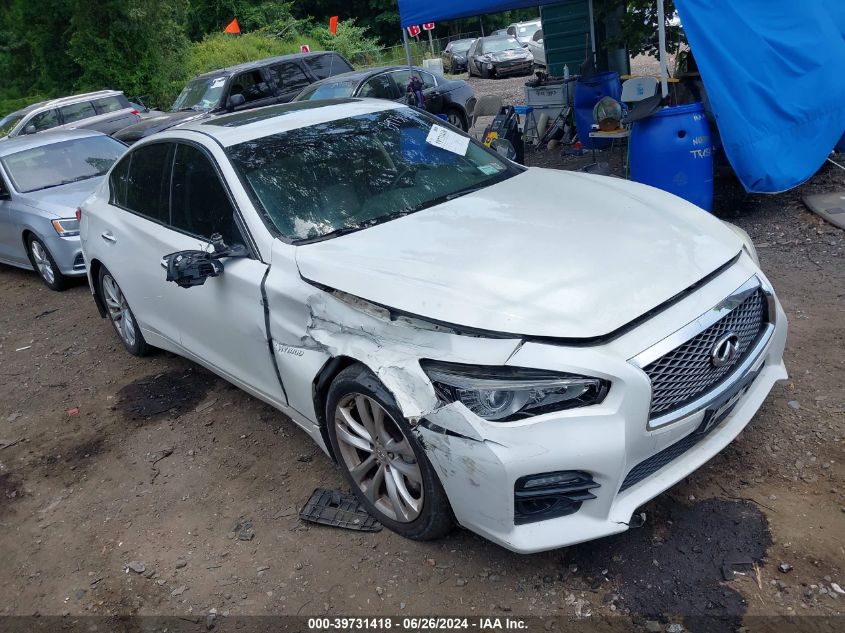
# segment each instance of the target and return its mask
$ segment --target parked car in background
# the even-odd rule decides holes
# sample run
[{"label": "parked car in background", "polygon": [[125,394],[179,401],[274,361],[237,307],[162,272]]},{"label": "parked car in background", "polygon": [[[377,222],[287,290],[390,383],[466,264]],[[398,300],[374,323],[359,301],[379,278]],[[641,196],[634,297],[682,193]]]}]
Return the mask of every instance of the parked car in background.
[{"label": "parked car in background", "polygon": [[127,150],[124,144],[98,132],[85,130],[71,131],[52,131],[32,136],[28,135],[0,142],[0,262],[18,267],[37,271],[46,285],[54,290],[63,290],[68,284],[69,278],[83,276],[85,269],[79,238],[79,225],[76,213],[78,207],[95,189],[111,166]]},{"label": "parked car in background", "polygon": [[140,139],[186,121],[216,113],[235,112],[292,100],[305,86],[324,78],[351,71],[352,67],[346,59],[334,52],[317,52],[269,58],[209,72],[196,77],[187,84],[176,99],[168,112],[153,116],[119,131],[113,136],[129,145]]},{"label": "parked car in background", "polygon": [[485,78],[530,74],[533,70],[534,59],[530,52],[524,49],[518,41],[512,36],[492,36],[477,39],[472,45],[467,54],[469,76],[476,75]]},{"label": "parked car in background", "polygon": [[[296,97],[296,101],[348,98],[352,97],[386,99],[398,102],[407,103],[407,88],[411,75],[408,66],[392,66],[375,68],[347,73],[323,80],[308,87]],[[448,79],[415,66],[414,71],[422,81],[425,100],[425,109],[435,115],[445,115],[450,123],[459,129],[467,130],[476,99],[473,89],[466,81],[458,79]]]},{"label": "parked car in background", "polygon": [[456,74],[466,72],[467,68],[467,52],[475,39],[462,39],[449,42],[444,50],[441,54],[441,58],[443,63],[444,71],[451,74]]},{"label": "parked car in background", "polygon": [[141,120],[139,111],[128,100],[121,91],[106,90],[45,101],[34,104],[5,116],[0,122],[0,137],[15,137],[26,134],[32,134],[53,129],[90,129],[109,134]]},{"label": "parked car in background", "polygon": [[630,181],[575,172],[520,167],[423,111],[382,100],[339,99],[279,105],[190,122],[134,145],[82,207],[81,234],[94,299],[129,353],[140,356],[156,346],[194,360],[289,416],[336,462],[365,509],[383,525],[413,540],[437,538],[456,522],[507,548],[524,553],[551,549],[625,531],[642,505],[694,471],[726,447],[752,419],[776,381],[786,379],[783,357],[788,322],[746,234],[673,194]]},{"label": "parked car in background", "polygon": [[494,31],[489,35],[494,36],[509,35],[507,27],[503,29],[499,29]]},{"label": "parked car in background", "polygon": [[513,23],[506,28],[506,33],[518,40],[521,45],[525,46],[532,38],[535,33],[543,27],[539,18],[535,20]]},{"label": "parked car in background", "polygon": [[545,52],[543,30],[541,29],[534,33],[531,39],[527,41],[526,49],[532,54],[535,64],[545,66],[546,64],[546,56]]}]

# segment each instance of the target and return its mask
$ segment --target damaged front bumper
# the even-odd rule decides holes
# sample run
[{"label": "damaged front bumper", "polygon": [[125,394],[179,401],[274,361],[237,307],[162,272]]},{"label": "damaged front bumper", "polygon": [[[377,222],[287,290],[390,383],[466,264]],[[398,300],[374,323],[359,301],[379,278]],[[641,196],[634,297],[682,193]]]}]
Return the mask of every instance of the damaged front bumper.
[{"label": "damaged front bumper", "polygon": [[[512,357],[508,364],[594,375],[612,380],[613,386],[602,404],[558,412],[506,424],[485,422],[459,403],[448,404],[427,415],[418,428],[419,436],[444,486],[459,524],[519,554],[544,551],[626,531],[636,509],[700,467],[733,440],[750,421],[775,383],[788,377],[782,359],[788,322],[778,302],[772,295],[772,324],[746,361],[728,377],[706,404],[658,428],[648,428],[651,386],[647,375],[633,362],[619,360],[619,350],[631,349],[632,340],[644,335],[641,328],[605,348],[566,348],[527,342]],[[565,511],[544,519],[542,511],[531,521],[521,517],[519,488],[530,476],[563,476],[563,500],[573,502]],[[717,414],[719,419],[711,425],[705,418]]]}]

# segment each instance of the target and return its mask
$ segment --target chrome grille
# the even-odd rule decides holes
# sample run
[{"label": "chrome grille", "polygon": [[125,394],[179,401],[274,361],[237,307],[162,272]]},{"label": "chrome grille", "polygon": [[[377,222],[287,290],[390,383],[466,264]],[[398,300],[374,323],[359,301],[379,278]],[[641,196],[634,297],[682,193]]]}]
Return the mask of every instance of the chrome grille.
[{"label": "chrome grille", "polygon": [[[652,386],[651,419],[664,415],[685,405],[701,396],[731,373],[736,366],[741,363],[760,335],[765,331],[768,307],[765,293],[759,288],[733,310],[711,326],[650,364],[643,368],[650,378]],[[732,362],[716,368],[711,362],[711,352],[717,340],[731,332],[739,338],[738,352]]]}]

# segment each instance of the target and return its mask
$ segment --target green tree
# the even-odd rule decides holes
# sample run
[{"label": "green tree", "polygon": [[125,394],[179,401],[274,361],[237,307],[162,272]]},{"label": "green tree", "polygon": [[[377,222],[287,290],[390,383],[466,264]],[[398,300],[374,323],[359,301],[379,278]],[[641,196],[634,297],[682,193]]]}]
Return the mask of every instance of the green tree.
[{"label": "green tree", "polygon": [[188,40],[184,32],[184,16],[185,4],[183,0],[101,0],[95,3],[88,0],[77,0],[71,22],[70,55],[81,70],[74,84],[77,89],[94,89],[117,86],[130,96],[143,96],[156,105],[165,105],[164,101],[173,93],[174,86],[184,80]]}]

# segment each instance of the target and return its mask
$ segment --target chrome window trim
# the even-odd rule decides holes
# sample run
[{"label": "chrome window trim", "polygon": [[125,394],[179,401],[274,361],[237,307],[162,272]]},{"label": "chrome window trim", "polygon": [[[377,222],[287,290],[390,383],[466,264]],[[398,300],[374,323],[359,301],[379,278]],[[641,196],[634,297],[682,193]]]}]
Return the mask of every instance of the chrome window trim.
[{"label": "chrome window trim", "polygon": [[717,386],[686,405],[661,416],[648,420],[647,430],[655,430],[679,421],[698,411],[704,409],[728,390],[754,366],[766,349],[774,331],[775,315],[776,311],[772,288],[755,274],[721,302],[694,320],[629,360],[629,362],[641,370],[674,349],[685,343],[717,322],[737,307],[758,289],[762,289],[766,297],[768,305],[768,323],[763,333],[744,361]]}]

